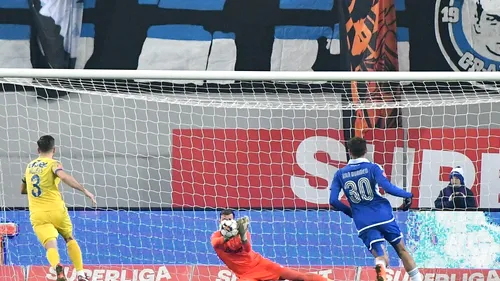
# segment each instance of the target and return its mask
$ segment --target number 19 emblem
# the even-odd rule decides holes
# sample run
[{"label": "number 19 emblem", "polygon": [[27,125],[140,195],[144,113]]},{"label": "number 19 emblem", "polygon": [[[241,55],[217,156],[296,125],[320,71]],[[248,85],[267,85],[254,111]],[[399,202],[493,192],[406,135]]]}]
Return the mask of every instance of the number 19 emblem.
[{"label": "number 19 emblem", "polygon": [[437,0],[435,8],[435,33],[437,42],[444,56],[451,67],[456,71],[496,71],[500,70],[500,1],[496,0]]}]

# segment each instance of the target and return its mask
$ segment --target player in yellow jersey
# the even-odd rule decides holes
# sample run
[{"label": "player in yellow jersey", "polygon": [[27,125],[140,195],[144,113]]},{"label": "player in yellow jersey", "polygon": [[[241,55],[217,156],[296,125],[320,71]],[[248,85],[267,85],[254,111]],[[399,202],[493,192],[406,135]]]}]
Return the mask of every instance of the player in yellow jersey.
[{"label": "player in yellow jersey", "polygon": [[66,242],[68,254],[77,272],[78,281],[86,281],[88,280],[83,271],[83,263],[81,250],[73,235],[72,223],[58,186],[61,181],[70,186],[84,193],[92,202],[95,207],[96,203],[94,195],[87,190],[75,179],[64,171],[61,163],[53,158],[55,151],[55,139],[49,135],[44,135],[37,141],[39,157],[28,164],[21,185],[21,193],[28,195],[30,218],[31,223],[35,233],[46,250],[46,256],[50,264],[56,271],[57,281],[66,281],[63,267],[60,263],[60,258],[57,246],[57,238],[59,234],[63,237]]}]

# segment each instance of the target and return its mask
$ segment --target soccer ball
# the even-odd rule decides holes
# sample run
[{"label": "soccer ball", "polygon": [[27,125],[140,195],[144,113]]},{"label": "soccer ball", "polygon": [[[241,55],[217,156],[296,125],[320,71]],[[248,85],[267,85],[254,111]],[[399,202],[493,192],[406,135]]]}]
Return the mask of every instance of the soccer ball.
[{"label": "soccer ball", "polygon": [[233,237],[238,234],[237,224],[236,220],[232,219],[230,220],[223,220],[220,225],[220,229],[221,233],[224,237],[229,238]]}]

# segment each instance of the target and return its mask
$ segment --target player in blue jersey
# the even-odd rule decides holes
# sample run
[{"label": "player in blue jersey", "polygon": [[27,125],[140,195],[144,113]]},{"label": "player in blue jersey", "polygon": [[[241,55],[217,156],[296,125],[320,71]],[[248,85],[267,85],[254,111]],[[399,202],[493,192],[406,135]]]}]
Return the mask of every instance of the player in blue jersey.
[{"label": "player in blue jersey", "polygon": [[[358,235],[375,258],[375,267],[377,275],[377,281],[386,281],[386,268],[388,264],[388,257],[384,246],[386,240],[394,247],[412,281],[421,281],[419,271],[413,259],[404,246],[403,236],[396,221],[389,201],[380,195],[379,187],[382,187],[388,194],[404,198],[403,210],[408,210],[411,204],[412,194],[391,184],[380,165],[371,162],[364,157],[367,151],[366,139],[354,137],[347,144],[350,157],[347,166],[338,170],[334,177],[331,185],[330,204],[336,209],[341,211],[353,219],[358,231]],[[339,201],[339,193],[342,188],[350,204],[350,208]]]}]

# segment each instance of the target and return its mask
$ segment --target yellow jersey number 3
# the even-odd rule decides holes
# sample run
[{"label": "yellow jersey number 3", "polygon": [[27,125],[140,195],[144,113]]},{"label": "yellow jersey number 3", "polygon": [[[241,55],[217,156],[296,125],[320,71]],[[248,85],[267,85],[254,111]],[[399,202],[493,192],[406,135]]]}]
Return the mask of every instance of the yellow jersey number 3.
[{"label": "yellow jersey number 3", "polygon": [[33,197],[37,197],[41,196],[42,192],[42,190],[39,184],[40,184],[40,176],[36,174],[31,177],[31,182],[33,186],[31,193]]}]

